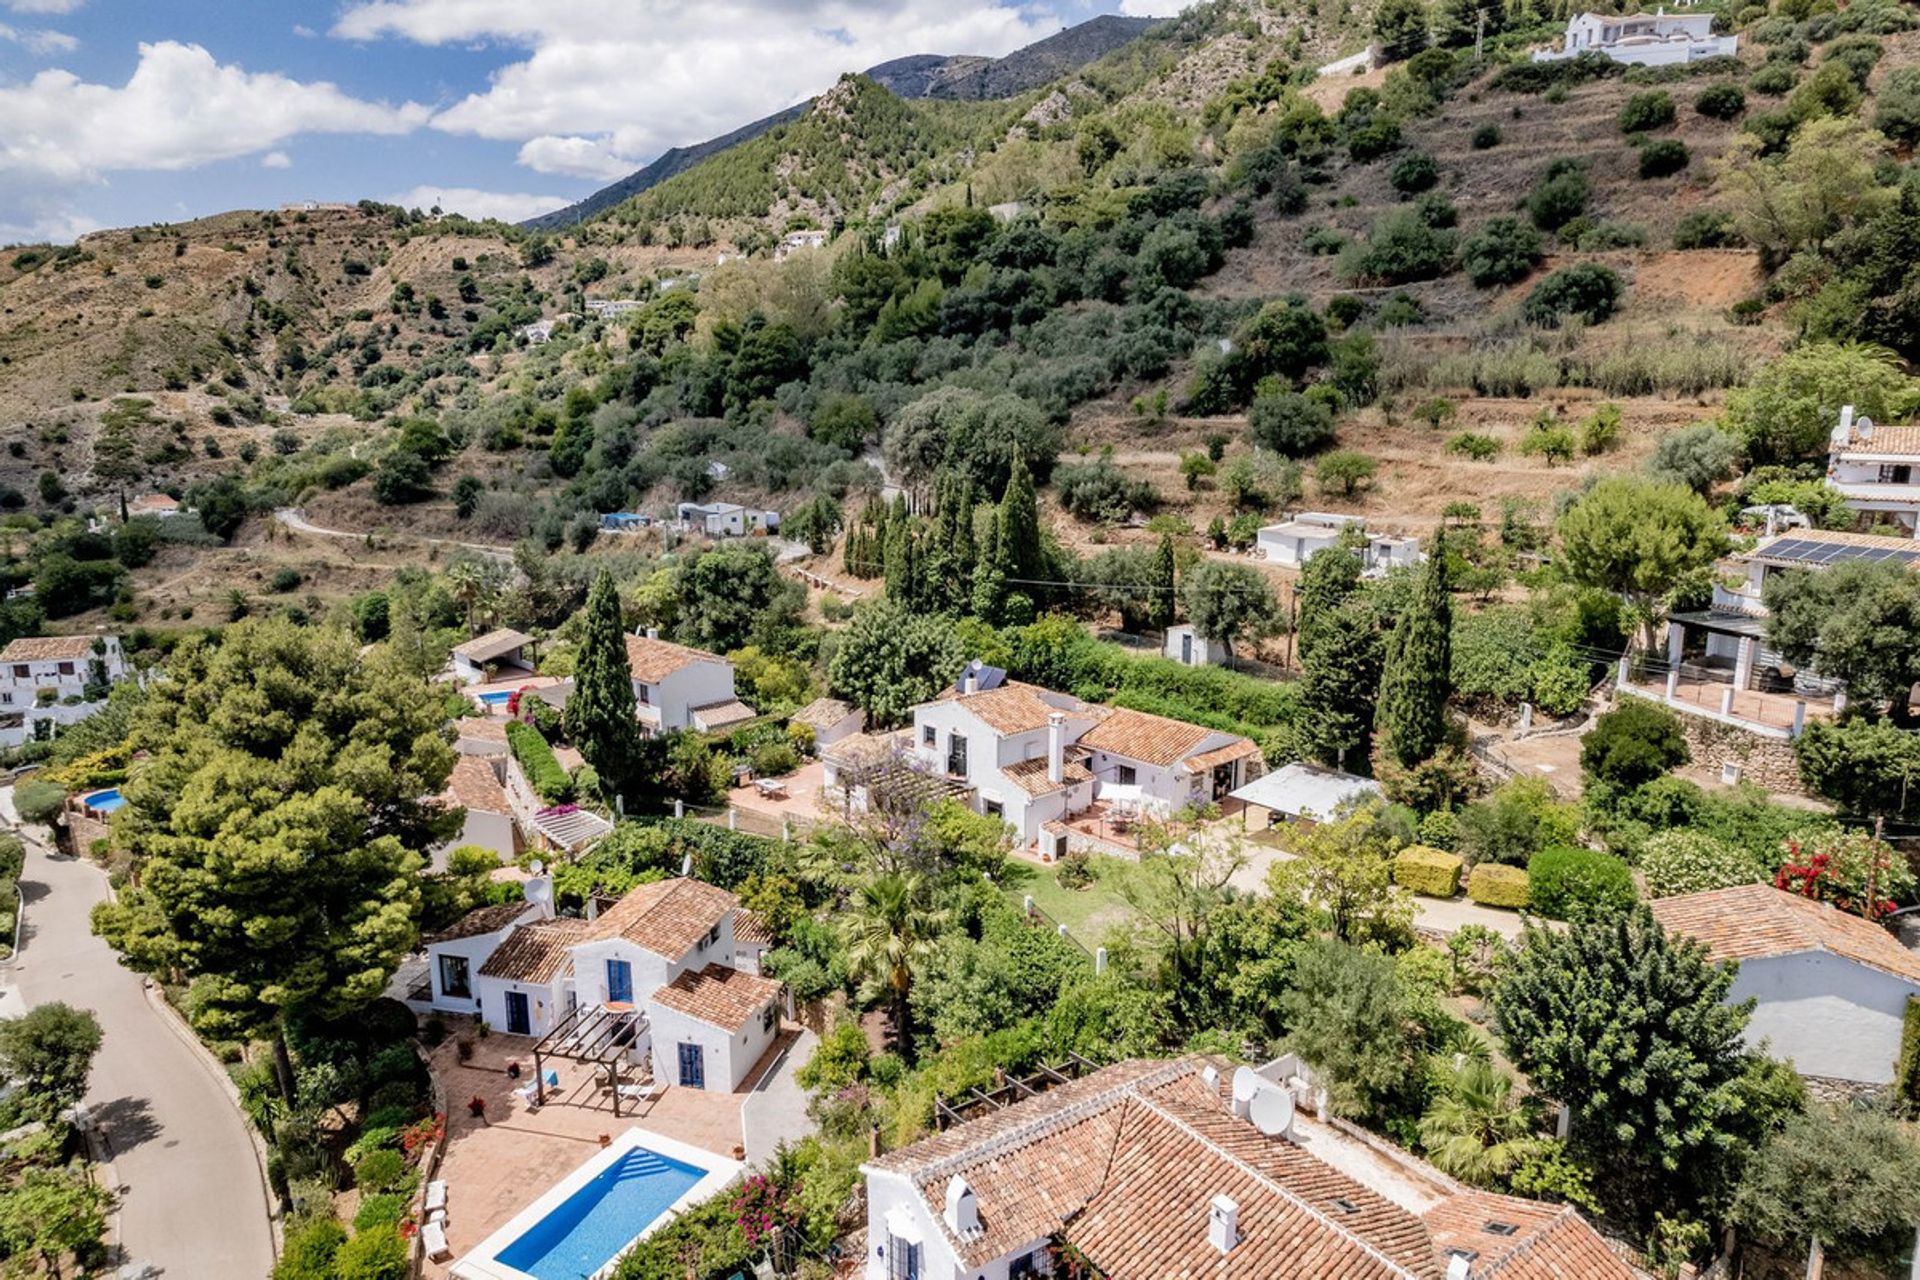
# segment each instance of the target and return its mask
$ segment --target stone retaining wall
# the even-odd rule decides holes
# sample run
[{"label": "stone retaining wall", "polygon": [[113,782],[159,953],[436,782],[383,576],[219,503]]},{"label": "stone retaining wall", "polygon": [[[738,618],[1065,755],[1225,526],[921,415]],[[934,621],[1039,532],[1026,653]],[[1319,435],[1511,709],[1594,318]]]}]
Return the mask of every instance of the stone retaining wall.
[{"label": "stone retaining wall", "polygon": [[1712,769],[1716,774],[1729,762],[1739,767],[1743,781],[1751,782],[1770,792],[1804,794],[1796,757],[1791,743],[1765,738],[1726,724],[1683,714],[1676,716],[1696,764]]}]

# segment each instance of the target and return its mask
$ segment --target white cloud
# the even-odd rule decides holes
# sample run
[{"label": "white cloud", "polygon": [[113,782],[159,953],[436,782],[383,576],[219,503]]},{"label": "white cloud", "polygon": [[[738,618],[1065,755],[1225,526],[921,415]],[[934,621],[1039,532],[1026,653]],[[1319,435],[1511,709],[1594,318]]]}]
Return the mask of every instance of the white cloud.
[{"label": "white cloud", "polygon": [[272,151],[262,156],[260,162],[262,168],[275,169],[288,169],[292,167],[292,161],[285,151]]},{"label": "white cloud", "polygon": [[0,210],[0,245],[27,243],[70,243],[82,235],[101,228],[101,223],[67,205],[28,201],[24,207]]},{"label": "white cloud", "polygon": [[802,100],[830,86],[839,74],[915,52],[1002,54],[1055,32],[1060,24],[1052,14],[1006,0],[659,0],[372,0],[346,10],[332,34],[359,41],[391,37],[435,45],[496,41],[529,51],[495,72],[487,89],[470,95],[437,114],[433,126],[450,132],[523,143],[520,162],[537,171],[603,179],[623,173],[670,146],[701,141]]},{"label": "white cloud", "polygon": [[73,13],[82,7],[86,0],[3,0],[7,8],[19,13],[62,15]]},{"label": "white cloud", "polygon": [[422,185],[400,194],[388,197],[386,202],[408,208],[429,209],[437,205],[445,212],[462,214],[475,219],[496,218],[509,222],[518,222],[568,205],[572,200],[563,196],[493,192],[467,188]]},{"label": "white cloud", "polygon": [[304,24],[296,23],[291,29],[294,35],[306,39],[316,38],[318,33],[315,29]]},{"label": "white cloud", "polygon": [[68,71],[47,70],[23,84],[0,88],[0,174],[60,182],[88,181],[114,170],[178,170],[254,153],[306,132],[403,134],[428,121],[430,109],[413,103],[398,105],[356,99],[329,83],[297,81],[276,73],[250,73],[232,64],[220,64],[201,46],[171,42],[141,44],[139,62],[125,86],[86,83]]},{"label": "white cloud", "polygon": [[1193,6],[1198,0],[1121,0],[1118,11],[1124,15],[1138,17],[1167,17],[1176,15]]},{"label": "white cloud", "polygon": [[19,29],[0,23],[0,41],[18,44],[29,52],[39,56],[48,56],[58,53],[70,52],[78,48],[80,43],[75,37],[57,30],[45,29]]}]

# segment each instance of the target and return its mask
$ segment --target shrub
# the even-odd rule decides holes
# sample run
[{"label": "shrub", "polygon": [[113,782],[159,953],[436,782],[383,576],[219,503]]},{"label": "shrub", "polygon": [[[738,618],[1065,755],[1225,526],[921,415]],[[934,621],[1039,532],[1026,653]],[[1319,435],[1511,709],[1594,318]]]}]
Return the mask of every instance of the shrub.
[{"label": "shrub", "polygon": [[1630,907],[1636,899],[1631,873],[1625,861],[1613,855],[1575,846],[1557,846],[1541,850],[1527,866],[1532,908],[1551,919],[1562,920]]},{"label": "shrub", "polygon": [[1311,453],[1332,442],[1335,433],[1333,412],[1322,401],[1291,391],[1258,394],[1248,410],[1249,433],[1255,445],[1289,456],[1296,457]]},{"label": "shrub", "polygon": [[406,1173],[404,1156],[399,1150],[381,1149],[365,1154],[353,1167],[355,1183],[363,1192],[375,1193],[388,1191],[399,1185]]},{"label": "shrub", "polygon": [[1373,480],[1377,471],[1377,461],[1365,454],[1351,449],[1338,449],[1323,455],[1315,469],[1315,480],[1323,492],[1350,498]]},{"label": "shrub", "polygon": [[290,567],[283,567],[275,572],[271,581],[271,588],[274,592],[283,594],[296,590],[301,584],[303,580],[302,575],[296,570]]},{"label": "shrub", "polygon": [[377,1227],[397,1225],[405,1215],[408,1203],[407,1196],[391,1193],[381,1193],[362,1197],[354,1218],[355,1231],[364,1231]]},{"label": "shrub", "polygon": [[1124,521],[1136,511],[1150,511],[1157,503],[1157,492],[1149,482],[1128,476],[1110,462],[1102,460],[1089,464],[1072,464],[1059,467],[1054,476],[1056,491],[1063,506],[1078,519],[1096,523],[1115,523]]},{"label": "shrub", "polygon": [[287,1232],[280,1260],[271,1271],[271,1280],[333,1280],[335,1258],[348,1239],[346,1229],[333,1218],[321,1218]]},{"label": "shrub", "polygon": [[1516,283],[1530,274],[1541,257],[1541,240],[1539,234],[1515,218],[1499,217],[1489,221],[1463,244],[1461,254],[1462,264],[1473,283],[1481,287]]},{"label": "shrub", "polygon": [[784,741],[765,744],[754,751],[752,757],[752,764],[755,775],[761,777],[778,777],[792,772],[799,767],[799,754],[792,744]]},{"label": "shrub", "polygon": [[1562,160],[1553,162],[1528,197],[1527,206],[1529,215],[1535,226],[1544,231],[1555,231],[1586,212],[1590,196],[1590,187],[1584,168],[1578,161]]},{"label": "shrub", "polygon": [[1910,144],[1920,142],[1920,67],[1909,66],[1890,71],[1884,78],[1875,98],[1874,128],[1896,142]]},{"label": "shrub", "polygon": [[1672,125],[1676,118],[1675,103],[1665,90],[1655,90],[1632,95],[1618,113],[1617,121],[1620,131],[1627,134],[1643,132]]},{"label": "shrub", "polygon": [[64,805],[67,795],[66,791],[56,784],[40,779],[30,779],[17,785],[14,794],[15,810],[23,821],[35,824],[47,824],[57,817]]},{"label": "shrub", "polygon": [[1754,852],[1695,830],[1677,829],[1659,833],[1644,842],[1639,861],[1645,876],[1649,895],[1658,898],[1764,882],[1770,871]]},{"label": "shrub", "polygon": [[1737,84],[1729,82],[1710,86],[1700,92],[1694,102],[1694,109],[1700,115],[1719,120],[1732,120],[1745,111],[1746,97],[1744,89]]},{"label": "shrub", "polygon": [[1365,242],[1350,246],[1341,252],[1341,271],[1348,278],[1400,283],[1431,279],[1446,273],[1453,265],[1457,239],[1455,232],[1430,226],[1413,210],[1393,210],[1375,221]]},{"label": "shrub", "polygon": [[1590,324],[1602,323],[1617,309],[1623,286],[1620,276],[1610,268],[1592,263],[1581,263],[1552,273],[1534,287],[1523,304],[1522,313],[1527,322],[1547,328],[1556,328],[1569,316],[1578,317]]},{"label": "shrub", "polygon": [[1447,452],[1466,457],[1476,461],[1490,461],[1501,453],[1501,442],[1495,437],[1481,433],[1461,432],[1450,438],[1445,445]]},{"label": "shrub", "polygon": [[1736,229],[1731,215],[1725,211],[1712,209],[1699,209],[1684,215],[1676,225],[1673,238],[1673,248],[1680,250],[1729,248],[1744,245],[1744,239]]},{"label": "shrub", "polygon": [[405,1280],[411,1270],[408,1246],[393,1226],[382,1226],[361,1231],[339,1249],[334,1258],[334,1280]]},{"label": "shrub", "polygon": [[573,782],[559,763],[546,739],[533,727],[512,719],[506,725],[506,733],[510,749],[536,794],[549,805],[567,803],[574,798]]},{"label": "shrub", "polygon": [[1404,195],[1414,195],[1430,189],[1437,184],[1439,177],[1439,167],[1432,155],[1423,151],[1414,151],[1407,154],[1395,162],[1389,172],[1389,181],[1395,190]]},{"label": "shrub", "polygon": [[1502,140],[1501,130],[1497,124],[1487,123],[1476,128],[1471,135],[1470,144],[1473,150],[1486,150],[1497,146]]},{"label": "shrub", "polygon": [[1393,874],[1396,883],[1414,893],[1440,898],[1452,898],[1458,891],[1463,863],[1459,857],[1439,849],[1413,844],[1394,857]]},{"label": "shrub", "polygon": [[1572,843],[1577,835],[1580,821],[1578,809],[1561,801],[1543,778],[1523,776],[1507,782],[1488,795],[1459,811],[1457,850],[1473,864],[1498,863],[1525,865],[1540,848]]},{"label": "shrub", "polygon": [[1524,868],[1487,863],[1475,867],[1468,880],[1467,893],[1470,900],[1481,905],[1513,909],[1523,909],[1529,906],[1530,900],[1528,872]]},{"label": "shrub", "polygon": [[1581,766],[1586,777],[1622,791],[1630,791],[1667,774],[1690,760],[1690,753],[1678,718],[1665,708],[1644,698],[1623,697],[1615,708],[1600,716],[1581,743]]},{"label": "shrub", "polygon": [[1652,179],[1669,176],[1684,170],[1690,162],[1690,153],[1685,144],[1677,139],[1663,139],[1651,143],[1641,149],[1638,164],[1639,176],[1643,179]]},{"label": "shrub", "polygon": [[1754,92],[1770,96],[1779,96],[1791,91],[1797,79],[1797,73],[1792,65],[1784,61],[1769,61],[1750,77],[1749,84]]}]

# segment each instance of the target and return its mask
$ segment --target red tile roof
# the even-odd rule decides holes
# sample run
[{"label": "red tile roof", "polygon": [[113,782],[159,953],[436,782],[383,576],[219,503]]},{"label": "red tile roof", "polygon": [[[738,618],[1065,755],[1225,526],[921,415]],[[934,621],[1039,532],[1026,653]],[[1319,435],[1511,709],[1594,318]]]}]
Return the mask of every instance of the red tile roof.
[{"label": "red tile roof", "polygon": [[1093,775],[1082,759],[1063,760],[1063,782],[1055,783],[1049,777],[1047,759],[1043,756],[1004,766],[1001,773],[1032,796],[1048,795],[1074,785],[1093,781]]},{"label": "red tile roof", "polygon": [[1716,960],[1735,961],[1826,951],[1920,986],[1920,956],[1907,949],[1883,927],[1820,902],[1764,884],[1752,884],[1654,900],[1650,908],[1665,929],[1702,941]]},{"label": "red tile roof", "polygon": [[1079,746],[1156,766],[1170,766],[1198,750],[1201,744],[1216,734],[1215,730],[1165,717],[1117,707],[1110,711],[1091,729],[1079,739]]},{"label": "red tile roof", "polygon": [[592,922],[591,936],[596,939],[620,937],[671,960],[679,960],[739,905],[733,894],[693,878],[675,878],[637,886]]},{"label": "red tile roof", "polygon": [[725,664],[725,659],[712,653],[650,637],[629,635],[624,640],[631,676],[645,683],[655,683],[688,666],[700,663]]},{"label": "red tile roof", "polygon": [[531,637],[512,629],[501,628],[471,639],[453,648],[452,653],[475,662],[485,662],[508,654],[531,642]]},{"label": "red tile roof", "polygon": [[783,983],[715,963],[698,970],[685,970],[670,983],[656,990],[649,998],[650,1003],[733,1033],[740,1031],[779,997],[783,989]]},{"label": "red tile roof", "polygon": [[0,653],[0,662],[24,662],[86,659],[91,656],[94,637],[82,635],[71,636],[25,637],[12,640]]},{"label": "red tile roof", "polygon": [[474,811],[497,814],[509,814],[511,810],[505,789],[494,772],[492,764],[485,758],[473,755],[462,755],[457,758],[444,795],[455,804]]},{"label": "red tile roof", "polygon": [[999,734],[1014,734],[1048,727],[1050,715],[1065,710],[1053,706],[1040,696],[1043,691],[1035,686],[1010,680],[998,687],[968,694],[947,690],[941,700],[954,700]]},{"label": "red tile roof", "polygon": [[563,917],[532,922],[515,929],[494,951],[480,968],[479,975],[511,981],[540,984],[549,984],[569,966],[571,946],[586,939],[587,921]]},{"label": "red tile roof", "polygon": [[508,927],[530,910],[530,904],[523,900],[477,908],[437,933],[427,936],[424,940],[429,943],[446,942],[486,935]]}]

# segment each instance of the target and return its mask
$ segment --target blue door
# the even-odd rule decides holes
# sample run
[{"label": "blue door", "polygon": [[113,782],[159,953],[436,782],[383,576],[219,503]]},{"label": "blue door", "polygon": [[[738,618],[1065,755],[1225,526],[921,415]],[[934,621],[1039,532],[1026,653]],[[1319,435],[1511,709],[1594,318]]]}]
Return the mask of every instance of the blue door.
[{"label": "blue door", "polygon": [[633,996],[631,966],[629,962],[610,958],[607,962],[607,976],[608,998],[609,1002],[631,1002]]},{"label": "blue door", "polygon": [[682,1042],[678,1046],[679,1082],[682,1087],[704,1089],[704,1059],[702,1045]]},{"label": "blue door", "polygon": [[509,992],[505,993],[507,1029],[509,1034],[528,1035],[531,1031],[529,1004],[528,997],[524,992]]}]

